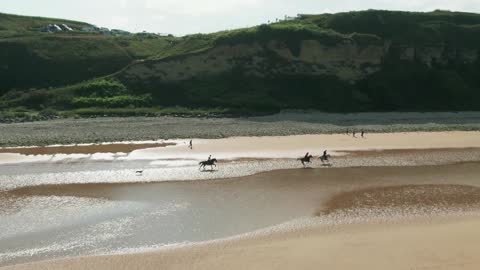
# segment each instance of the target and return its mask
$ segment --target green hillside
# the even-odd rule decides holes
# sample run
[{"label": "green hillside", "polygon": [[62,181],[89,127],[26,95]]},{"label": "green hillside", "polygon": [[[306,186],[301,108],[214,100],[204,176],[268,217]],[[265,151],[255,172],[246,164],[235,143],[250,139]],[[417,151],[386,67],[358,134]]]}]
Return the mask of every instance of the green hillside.
[{"label": "green hillside", "polygon": [[[0,14],[0,95],[12,90],[19,91],[25,91],[31,89],[49,88],[72,84],[86,80],[111,74],[120,70],[132,62],[153,56],[170,47],[172,43],[177,38],[171,37],[145,37],[133,35],[129,36],[107,36],[96,33],[84,33],[79,31],[82,27],[90,25],[82,22],[57,19]],[[74,30],[74,32],[44,33],[40,30],[49,24],[66,24]]]},{"label": "green hillside", "polygon": [[85,26],[87,26],[90,24],[75,21],[60,19],[37,17],[22,16],[0,13],[0,37],[16,36],[20,35],[31,34],[40,30],[44,27],[49,24],[66,24],[75,30],[78,30]]},{"label": "green hillside", "polygon": [[[134,36],[108,36],[75,32],[48,34],[35,30],[50,19],[13,16],[11,20],[0,19],[0,31],[12,31],[18,34],[0,38],[0,96],[0,106],[10,111],[28,112],[51,109],[88,115],[173,113],[203,110],[218,112],[272,112],[284,109],[313,109],[338,112],[369,111],[403,111],[480,110],[480,14],[438,11],[426,13],[369,10],[334,14],[302,15],[295,19],[249,28],[180,37]],[[83,23],[70,22],[77,27]]]}]

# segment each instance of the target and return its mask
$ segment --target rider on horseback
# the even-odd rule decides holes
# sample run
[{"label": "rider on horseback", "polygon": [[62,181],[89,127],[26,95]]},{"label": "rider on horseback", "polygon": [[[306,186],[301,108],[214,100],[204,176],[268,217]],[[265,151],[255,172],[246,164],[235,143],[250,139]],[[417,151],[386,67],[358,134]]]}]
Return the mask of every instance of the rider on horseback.
[{"label": "rider on horseback", "polygon": [[310,152],[307,152],[303,158],[300,158],[296,160],[300,160],[303,166],[305,166],[305,163],[309,163],[312,161],[310,161],[313,156],[308,153]]},{"label": "rider on horseback", "polygon": [[213,170],[214,165],[216,168],[216,163],[218,162],[217,159],[214,158],[212,159],[210,154],[207,161],[202,161],[199,163],[200,167],[200,169],[205,169],[206,166],[210,166],[211,170]]},{"label": "rider on horseback", "polygon": [[327,151],[328,150],[324,150],[323,155],[319,158],[323,161],[321,162],[325,161],[328,161],[329,154],[328,156]]}]

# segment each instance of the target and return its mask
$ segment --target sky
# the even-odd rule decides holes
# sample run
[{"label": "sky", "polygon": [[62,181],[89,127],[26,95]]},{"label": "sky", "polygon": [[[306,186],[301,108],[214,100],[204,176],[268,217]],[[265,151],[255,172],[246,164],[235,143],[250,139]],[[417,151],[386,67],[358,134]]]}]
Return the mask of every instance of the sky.
[{"label": "sky", "polygon": [[7,13],[61,18],[82,21],[114,29],[121,29],[133,32],[145,31],[159,33],[170,33],[176,35],[181,35],[197,33],[206,33],[257,25],[289,15],[294,16],[299,13],[315,14],[357,10],[377,9],[417,11],[431,11],[437,9],[472,12],[480,13],[480,0],[74,0],[1,0],[0,12]]}]

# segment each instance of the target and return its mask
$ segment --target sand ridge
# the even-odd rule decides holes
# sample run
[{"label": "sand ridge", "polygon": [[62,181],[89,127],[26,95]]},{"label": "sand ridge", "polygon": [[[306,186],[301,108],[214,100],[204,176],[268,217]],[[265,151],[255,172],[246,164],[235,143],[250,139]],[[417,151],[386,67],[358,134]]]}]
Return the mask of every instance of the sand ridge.
[{"label": "sand ridge", "polygon": [[371,209],[401,208],[405,209],[415,207],[430,207],[439,209],[470,208],[476,208],[480,209],[480,187],[465,185],[446,184],[440,185],[436,184],[423,185],[402,185],[364,188],[359,189],[334,195],[325,205],[324,209],[318,213],[319,216],[331,214],[340,211],[354,211],[357,209]]},{"label": "sand ridge", "polygon": [[108,144],[98,144],[84,145],[62,146],[36,147],[5,148],[0,148],[0,153],[13,153],[25,155],[44,155],[67,154],[84,154],[107,153],[129,153],[139,149],[144,149],[161,147],[172,146],[176,143],[165,143],[160,143],[136,144],[114,144],[116,143]]}]

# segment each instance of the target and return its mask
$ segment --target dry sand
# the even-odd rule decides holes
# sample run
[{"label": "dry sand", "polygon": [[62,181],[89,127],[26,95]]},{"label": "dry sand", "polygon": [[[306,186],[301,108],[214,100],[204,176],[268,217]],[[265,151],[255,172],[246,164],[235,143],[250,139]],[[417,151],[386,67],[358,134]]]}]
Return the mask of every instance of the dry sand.
[{"label": "dry sand", "polygon": [[291,136],[243,137],[235,137],[220,139],[193,139],[193,150],[186,152],[189,140],[181,141],[150,143],[122,143],[37,147],[0,148],[0,154],[44,155],[67,154],[123,153],[130,153],[140,149],[147,154],[161,154],[171,158],[187,158],[197,154],[216,154],[228,153],[241,158],[268,158],[275,157],[279,154],[285,157],[294,153],[300,154],[304,151],[316,151],[319,155],[324,149],[342,151],[360,150],[411,149],[434,149],[457,148],[480,148],[480,132],[470,131],[444,131],[442,132],[379,133],[367,134],[362,138],[358,133],[356,138],[342,134],[297,135]]},{"label": "dry sand", "polygon": [[[364,138],[360,137],[360,133],[357,132],[356,138],[345,134],[319,135],[303,135],[271,137],[237,137],[214,140],[202,140],[194,141],[194,150],[202,150],[206,148],[212,151],[229,151],[233,152],[252,151],[258,152],[275,150],[278,151],[288,151],[320,146],[327,149],[337,150],[382,149],[416,149],[439,148],[467,148],[480,147],[480,132],[448,131],[444,132],[419,132],[397,133],[381,133],[365,134]],[[173,150],[174,148],[166,150]]]},{"label": "dry sand", "polygon": [[339,152],[381,150],[422,149],[473,148],[480,148],[480,132],[449,131],[443,132],[387,133],[366,134],[362,139],[359,133],[356,138],[345,134],[319,135],[304,135],[269,137],[236,137],[221,139],[193,139],[193,150],[187,149],[188,141],[178,141],[179,145],[172,147],[147,149],[135,151],[132,155],[141,158],[175,159],[206,158],[210,155],[217,158],[224,159],[254,158],[258,159],[267,158],[297,158],[309,152],[315,156],[321,155],[325,149],[338,156]]}]

